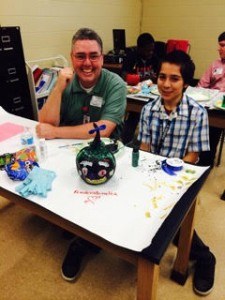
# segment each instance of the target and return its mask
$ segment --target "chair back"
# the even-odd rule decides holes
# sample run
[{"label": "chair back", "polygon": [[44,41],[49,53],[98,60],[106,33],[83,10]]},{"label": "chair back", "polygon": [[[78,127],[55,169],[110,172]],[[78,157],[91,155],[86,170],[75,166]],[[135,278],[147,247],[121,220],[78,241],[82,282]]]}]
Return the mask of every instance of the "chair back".
[{"label": "chair back", "polygon": [[171,51],[177,50],[181,50],[187,53],[189,53],[190,49],[190,44],[188,40],[183,40],[169,39],[166,44],[166,53],[173,52]]},{"label": "chair back", "polygon": [[155,54],[159,59],[164,58],[164,57],[166,53],[166,43],[162,41],[155,41],[154,46],[155,50],[154,51]]}]

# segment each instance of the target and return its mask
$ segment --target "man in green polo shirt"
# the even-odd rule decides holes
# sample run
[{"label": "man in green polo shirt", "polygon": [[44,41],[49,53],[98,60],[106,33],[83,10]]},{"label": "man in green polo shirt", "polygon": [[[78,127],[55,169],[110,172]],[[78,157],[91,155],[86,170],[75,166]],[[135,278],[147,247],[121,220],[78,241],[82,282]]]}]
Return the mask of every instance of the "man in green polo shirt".
[{"label": "man in green polo shirt", "polygon": [[73,68],[65,68],[61,70],[56,84],[47,101],[39,113],[39,119],[40,123],[37,125],[36,130],[38,137],[47,139],[62,138],[88,139],[93,136],[88,133],[93,127],[93,122],[97,122],[97,125],[106,124],[106,129],[100,133],[104,137],[117,137],[120,133],[126,106],[126,89],[125,84],[119,76],[104,69],[102,69],[103,63],[102,41],[98,34],[92,30],[87,28],[82,28],[75,33],[72,40],[71,57]]},{"label": "man in green polo shirt", "polygon": [[[105,123],[106,129],[101,132],[101,136],[118,138],[120,134],[126,107],[126,87],[124,81],[116,74],[102,68],[103,62],[102,41],[98,34],[92,30],[87,28],[82,28],[75,33],[72,40],[71,57],[73,68],[65,68],[61,70],[56,84],[42,109],[39,114],[39,123],[36,128],[38,137],[47,139],[62,138],[68,139],[72,138],[77,139],[88,139],[92,137],[88,130],[93,129],[93,121],[99,126]],[[62,275],[65,280],[72,281],[78,277],[83,259],[89,252],[100,252],[99,248],[80,238],[71,243],[62,265]]]}]

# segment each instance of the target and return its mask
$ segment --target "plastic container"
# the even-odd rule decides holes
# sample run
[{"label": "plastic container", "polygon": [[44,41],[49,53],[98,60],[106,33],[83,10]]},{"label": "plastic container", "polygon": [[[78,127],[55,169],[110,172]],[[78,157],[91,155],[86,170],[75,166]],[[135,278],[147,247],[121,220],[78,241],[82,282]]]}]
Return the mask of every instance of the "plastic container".
[{"label": "plastic container", "polygon": [[40,138],[42,139],[39,139],[39,157],[40,161],[44,161],[46,160],[48,156],[47,147],[46,140],[44,138]]},{"label": "plastic container", "polygon": [[33,135],[30,128],[28,127],[24,127],[24,130],[22,134],[21,135],[21,144],[26,146],[30,146],[34,144],[34,140]]},{"label": "plastic container", "polygon": [[137,74],[127,74],[126,77],[126,81],[128,85],[132,85],[133,86],[137,85],[140,81],[140,76]]}]

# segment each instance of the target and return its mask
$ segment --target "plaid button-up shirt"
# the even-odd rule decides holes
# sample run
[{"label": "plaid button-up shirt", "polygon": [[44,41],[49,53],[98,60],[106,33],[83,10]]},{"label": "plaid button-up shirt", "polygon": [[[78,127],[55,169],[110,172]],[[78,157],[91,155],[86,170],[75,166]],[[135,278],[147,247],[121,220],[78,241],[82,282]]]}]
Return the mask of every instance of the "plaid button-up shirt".
[{"label": "plaid button-up shirt", "polygon": [[165,110],[160,97],[144,106],[142,110],[140,119],[138,140],[144,143],[150,144],[151,152],[157,154],[167,157],[172,157],[183,158],[188,152],[201,152],[210,150],[209,141],[208,116],[206,110],[194,100],[184,94],[182,100],[175,110],[168,115]]}]

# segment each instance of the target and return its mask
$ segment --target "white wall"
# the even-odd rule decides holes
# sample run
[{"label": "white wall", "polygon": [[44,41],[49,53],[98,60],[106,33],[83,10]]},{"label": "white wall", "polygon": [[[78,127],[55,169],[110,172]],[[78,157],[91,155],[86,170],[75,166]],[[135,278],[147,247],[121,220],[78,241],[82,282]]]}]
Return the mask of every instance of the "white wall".
[{"label": "white wall", "polygon": [[126,29],[126,39],[127,45],[134,45],[140,32],[141,0],[13,0],[0,0],[0,22],[1,26],[20,26],[22,36],[25,58],[27,60],[33,60],[62,54],[69,59],[71,39],[75,31],[81,27],[91,27],[99,33],[103,40],[105,53],[113,48],[113,44],[112,29]]},{"label": "white wall", "polygon": [[113,48],[112,29],[117,29],[121,28],[126,30],[126,36],[127,46],[135,45],[138,33],[147,31],[153,34],[156,40],[160,40],[165,41],[170,38],[185,39],[189,39],[191,43],[191,49],[190,53],[196,65],[196,77],[200,77],[211,61],[218,57],[217,48],[217,38],[219,34],[225,30],[225,0],[203,0],[199,1],[193,0],[186,1],[180,0],[172,0],[168,1],[162,0],[13,0],[0,0],[0,22],[1,26],[20,26],[21,30],[26,60],[32,60],[62,54],[69,58],[71,38],[73,34],[78,28],[86,26],[94,29],[99,33],[103,40],[105,53]]},{"label": "white wall", "polygon": [[166,41],[171,38],[182,39],[190,39],[191,47],[190,53],[196,65],[196,70],[195,77],[199,78],[211,62],[218,57],[217,46],[217,39],[219,34],[225,31],[225,0],[202,0],[198,1],[194,0],[185,1],[181,0],[172,0],[168,1],[162,0],[143,0],[143,12],[141,32],[147,31],[152,33],[156,40]]}]

